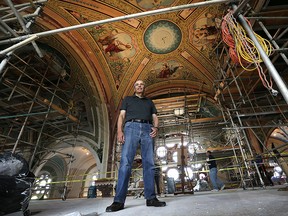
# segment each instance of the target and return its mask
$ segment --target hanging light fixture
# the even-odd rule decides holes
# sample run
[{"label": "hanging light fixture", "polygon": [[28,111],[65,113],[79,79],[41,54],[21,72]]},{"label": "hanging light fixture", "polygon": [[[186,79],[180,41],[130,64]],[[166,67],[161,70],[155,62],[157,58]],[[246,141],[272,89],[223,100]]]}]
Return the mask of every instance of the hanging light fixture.
[{"label": "hanging light fixture", "polygon": [[199,143],[197,142],[190,142],[188,145],[188,152],[193,155],[198,149],[199,151]]},{"label": "hanging light fixture", "polygon": [[157,148],[156,153],[159,158],[162,158],[166,156],[167,154],[167,148],[165,146],[161,146]]},{"label": "hanging light fixture", "polygon": [[167,148],[171,148],[175,147],[176,144],[173,142],[168,142],[165,144]]},{"label": "hanging light fixture", "polygon": [[172,179],[177,180],[179,177],[179,172],[177,168],[171,168],[167,171],[167,176],[170,178],[174,178]]}]

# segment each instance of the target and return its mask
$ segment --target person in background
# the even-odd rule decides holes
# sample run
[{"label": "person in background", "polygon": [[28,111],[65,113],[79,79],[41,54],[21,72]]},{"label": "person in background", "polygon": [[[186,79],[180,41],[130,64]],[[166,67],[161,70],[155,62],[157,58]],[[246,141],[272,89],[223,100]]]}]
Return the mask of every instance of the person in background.
[{"label": "person in background", "polygon": [[211,152],[212,151],[207,151],[206,154],[207,158],[206,160],[209,167],[209,174],[211,182],[213,186],[212,192],[222,190],[225,188],[225,184],[218,178],[217,173],[218,173],[217,164],[215,159]]},{"label": "person in background", "polygon": [[[106,208],[106,212],[115,212],[123,209],[127,194],[129,180],[131,173],[132,165],[138,145],[140,144],[143,170],[144,192],[144,196],[146,200],[146,206],[163,207],[167,204],[158,200],[155,193],[155,183],[154,179],[155,173],[154,150],[154,145],[153,138],[158,134],[158,120],[156,108],[152,100],[144,96],[144,92],[145,86],[143,80],[137,80],[134,85],[134,95],[125,97],[121,106],[117,126],[117,141],[123,145],[121,155],[120,165],[118,173],[118,179],[114,201],[111,205]],[[124,132],[123,129],[123,124],[124,126]]]}]

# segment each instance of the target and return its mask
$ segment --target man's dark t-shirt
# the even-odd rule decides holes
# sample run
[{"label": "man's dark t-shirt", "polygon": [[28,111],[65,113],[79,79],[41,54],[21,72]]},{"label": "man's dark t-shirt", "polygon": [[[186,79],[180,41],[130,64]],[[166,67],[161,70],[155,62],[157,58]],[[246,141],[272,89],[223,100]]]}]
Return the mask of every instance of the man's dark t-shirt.
[{"label": "man's dark t-shirt", "polygon": [[210,155],[208,156],[209,160],[207,163],[208,163],[209,169],[216,168],[217,168],[217,166],[214,156]]},{"label": "man's dark t-shirt", "polygon": [[156,114],[157,112],[156,108],[152,100],[146,97],[140,98],[135,95],[131,96],[129,96],[125,97],[122,103],[120,110],[126,110],[125,121],[126,122],[132,119],[136,119],[147,120],[152,122],[152,114]]}]

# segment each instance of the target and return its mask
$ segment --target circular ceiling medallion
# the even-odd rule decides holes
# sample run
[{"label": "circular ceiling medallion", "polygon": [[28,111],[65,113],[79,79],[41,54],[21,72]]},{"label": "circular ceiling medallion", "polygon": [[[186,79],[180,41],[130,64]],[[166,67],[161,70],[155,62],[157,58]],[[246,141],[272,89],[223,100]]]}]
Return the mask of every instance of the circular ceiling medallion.
[{"label": "circular ceiling medallion", "polygon": [[178,48],[181,42],[182,36],[182,34],[180,28],[175,24],[169,21],[165,20],[161,20],[151,24],[147,29],[144,34],[144,42],[147,49],[153,53],[160,54],[166,54],[171,52]]}]

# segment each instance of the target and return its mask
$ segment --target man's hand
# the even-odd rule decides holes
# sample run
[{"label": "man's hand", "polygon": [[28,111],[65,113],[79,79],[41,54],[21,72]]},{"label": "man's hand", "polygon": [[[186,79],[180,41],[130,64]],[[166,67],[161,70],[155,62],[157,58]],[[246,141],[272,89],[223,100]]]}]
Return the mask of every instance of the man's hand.
[{"label": "man's hand", "polygon": [[118,132],[117,136],[117,140],[119,144],[124,144],[125,140],[124,134],[121,130],[121,132]]},{"label": "man's hand", "polygon": [[125,139],[122,127],[123,127],[125,117],[126,113],[126,111],[125,110],[121,110],[118,118],[117,127],[118,127],[117,130],[117,139],[118,143],[123,144],[124,144],[125,140]]},{"label": "man's hand", "polygon": [[157,136],[158,130],[158,128],[154,127],[150,128],[153,130],[150,132],[150,136],[153,138]]}]

